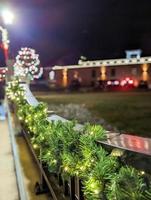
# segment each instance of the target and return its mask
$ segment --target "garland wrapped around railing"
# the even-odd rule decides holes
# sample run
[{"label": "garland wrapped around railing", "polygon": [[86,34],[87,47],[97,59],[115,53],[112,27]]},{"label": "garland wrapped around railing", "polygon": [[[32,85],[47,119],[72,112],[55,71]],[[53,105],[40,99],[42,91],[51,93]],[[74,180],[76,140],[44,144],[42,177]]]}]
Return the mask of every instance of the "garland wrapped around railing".
[{"label": "garland wrapped around railing", "polygon": [[28,130],[33,148],[38,150],[40,160],[45,163],[50,173],[52,172],[57,173],[61,173],[64,179],[67,180],[71,177],[78,176],[81,180],[85,200],[97,200],[101,199],[116,200],[147,200],[151,199],[151,184],[149,176],[146,182],[143,174],[132,167],[126,166],[122,166],[117,157],[110,152],[97,145],[96,140],[106,140],[107,137],[106,132],[100,125],[95,125],[85,124],[83,128],[77,130],[75,127],[76,122],[70,121],[72,122],[49,122],[47,116],[47,105],[43,103],[39,103],[36,107],[29,105],[26,101],[24,97],[23,89],[20,85],[18,79],[9,83],[6,90],[8,98],[17,106],[17,114],[18,118],[27,130]]}]

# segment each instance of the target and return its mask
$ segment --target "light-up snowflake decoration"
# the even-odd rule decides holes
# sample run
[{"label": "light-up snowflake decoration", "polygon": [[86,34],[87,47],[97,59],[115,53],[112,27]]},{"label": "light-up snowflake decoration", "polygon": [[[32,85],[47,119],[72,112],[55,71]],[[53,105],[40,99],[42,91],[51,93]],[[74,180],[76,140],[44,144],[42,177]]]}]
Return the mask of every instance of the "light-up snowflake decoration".
[{"label": "light-up snowflake decoration", "polygon": [[37,79],[41,77],[43,73],[43,68],[39,67],[40,64],[39,55],[35,53],[35,50],[30,48],[24,47],[26,48],[21,48],[21,49],[16,57],[16,61],[14,65],[14,72],[15,76],[21,76],[28,77],[32,80],[36,78]]}]

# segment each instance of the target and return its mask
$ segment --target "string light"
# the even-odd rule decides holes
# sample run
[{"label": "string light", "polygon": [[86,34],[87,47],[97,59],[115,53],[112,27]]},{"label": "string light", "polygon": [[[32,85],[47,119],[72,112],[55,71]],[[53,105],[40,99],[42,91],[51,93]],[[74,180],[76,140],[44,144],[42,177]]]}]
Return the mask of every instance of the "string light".
[{"label": "string light", "polygon": [[15,80],[17,79],[14,80],[10,82],[8,82],[8,84],[6,88],[6,92],[8,99],[9,99],[17,103],[25,102],[23,101],[25,100],[24,89],[20,86],[19,85],[19,80]]},{"label": "string light", "polygon": [[66,166],[64,169],[64,171],[68,171],[70,169]]},{"label": "string light", "polygon": [[145,174],[145,171],[142,170],[141,172],[140,170],[140,174],[143,175]]},{"label": "string light", "polygon": [[21,48],[21,49],[16,57],[16,61],[14,65],[14,72],[15,76],[21,76],[25,77],[28,76],[31,80],[40,78],[42,76],[43,72],[43,68],[38,66],[40,65],[39,55],[35,53],[35,50],[30,48],[24,47],[26,48]]},{"label": "string light", "polygon": [[[78,149],[82,154],[82,158],[80,154],[78,160],[81,165],[75,167],[76,160],[76,156],[72,159],[69,157],[73,157],[73,151],[71,156],[69,156],[71,152],[70,147],[65,157],[60,160],[58,151],[62,152],[57,148],[61,146],[56,147],[56,143],[53,141],[54,137],[51,138],[51,135],[57,137],[57,132],[59,136],[61,132],[67,129],[67,125],[64,126],[64,122],[59,122],[59,126],[54,123],[51,124],[52,131],[48,134],[49,129],[45,129],[46,121],[41,125],[42,119],[46,119],[47,115],[47,108],[44,104],[40,104],[36,107],[33,107],[28,104],[21,104],[18,108],[19,119],[26,123],[26,127],[34,132],[32,134],[28,131],[28,134],[31,134],[32,137],[31,139],[34,149],[42,149],[46,150],[46,155],[43,156],[44,160],[49,167],[51,171],[55,170],[57,173],[58,169],[58,166],[61,160],[64,165],[60,167],[65,175],[70,175],[71,176],[74,174],[81,176],[83,178],[82,182],[85,199],[100,199],[105,189],[106,192],[109,184],[112,183],[110,187],[114,189],[116,181],[110,183],[110,180],[113,176],[113,181],[116,174],[119,180],[119,173],[115,174],[118,168],[118,164],[115,170],[116,159],[110,160],[113,156],[122,156],[124,152],[123,150],[113,149],[111,156],[106,154],[105,150],[102,149],[101,153],[99,153],[98,149],[94,144],[94,148],[90,149],[92,142],[90,145],[88,144],[90,140],[86,140],[90,135],[91,142],[94,135],[100,131],[101,138],[105,138],[101,134],[102,129],[98,126],[93,126],[89,125],[85,131],[85,138],[81,136],[81,145],[79,150],[76,145],[76,151],[78,155]],[[11,99],[16,99],[20,96],[24,95],[24,90],[19,86],[19,82],[20,81],[16,80],[8,84],[8,88],[7,89]],[[60,138],[64,141],[60,143],[64,144],[69,141],[64,133],[63,135],[55,141],[60,141]],[[73,131],[69,125],[70,136]],[[141,176],[145,174],[144,171],[140,171]],[[58,156],[54,155],[56,151]],[[40,159],[43,161],[40,153]],[[63,129],[59,129],[60,126]],[[49,145],[49,143],[52,139],[52,141]],[[77,139],[75,143],[77,145]],[[53,148],[53,142],[55,145]],[[71,147],[70,143],[68,146]],[[43,152],[42,150],[38,152]],[[112,197],[108,199],[113,199]],[[54,147],[56,148],[54,151]],[[64,159],[68,158],[70,159]]]},{"label": "string light", "polygon": [[38,149],[38,145],[37,144],[33,144],[33,148],[36,149]]}]

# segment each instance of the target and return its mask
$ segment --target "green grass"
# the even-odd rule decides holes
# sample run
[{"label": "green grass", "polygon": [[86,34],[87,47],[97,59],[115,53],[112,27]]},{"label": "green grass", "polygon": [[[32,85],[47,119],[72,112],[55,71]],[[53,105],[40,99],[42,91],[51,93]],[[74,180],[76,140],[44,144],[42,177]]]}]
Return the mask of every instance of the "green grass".
[{"label": "green grass", "polygon": [[127,133],[151,137],[151,93],[149,92],[105,92],[103,93],[83,93],[77,94],[79,93],[63,94],[54,94],[36,95],[40,100],[48,103],[49,104],[53,103],[54,104],[66,104],[70,103],[83,104],[92,112],[93,116],[103,118],[110,124],[122,131],[126,131]]}]

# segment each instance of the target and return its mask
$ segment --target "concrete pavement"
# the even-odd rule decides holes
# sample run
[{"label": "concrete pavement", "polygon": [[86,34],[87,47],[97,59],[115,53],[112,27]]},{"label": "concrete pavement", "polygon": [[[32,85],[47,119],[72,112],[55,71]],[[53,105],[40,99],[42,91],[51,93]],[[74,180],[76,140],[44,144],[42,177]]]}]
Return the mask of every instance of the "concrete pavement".
[{"label": "concrete pavement", "polygon": [[6,120],[0,121],[0,200],[19,200],[17,184],[15,171],[13,157],[11,146],[10,138],[9,134],[7,118]]}]

